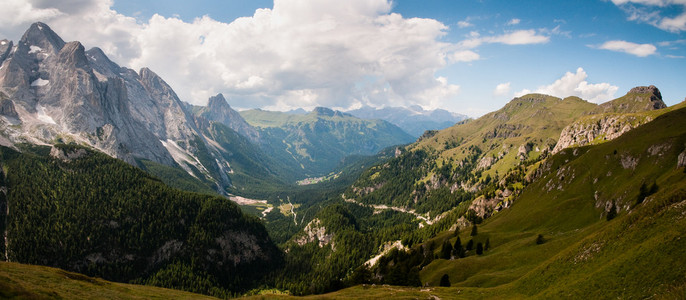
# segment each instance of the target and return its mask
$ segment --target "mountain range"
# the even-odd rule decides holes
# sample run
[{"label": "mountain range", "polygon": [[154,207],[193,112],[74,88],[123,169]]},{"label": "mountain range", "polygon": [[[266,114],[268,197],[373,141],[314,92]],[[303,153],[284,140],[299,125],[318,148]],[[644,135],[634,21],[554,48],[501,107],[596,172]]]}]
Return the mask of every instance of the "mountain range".
[{"label": "mountain range", "polygon": [[[150,69],[143,68],[137,72],[113,63],[98,47],[87,50],[78,42],[65,42],[44,23],[34,23],[15,46],[11,41],[3,40],[0,63],[0,81],[3,119],[0,128],[4,134],[3,145],[12,147],[17,143],[25,142],[39,144],[76,143],[90,146],[112,156],[153,171],[162,169],[148,166],[154,163],[182,169],[191,176],[184,181],[197,181],[221,194],[254,187],[256,182],[281,183],[284,176],[289,183],[310,176],[317,176],[331,172],[345,156],[359,154],[372,154],[384,147],[411,142],[411,138],[396,127],[383,122],[362,120],[349,116],[334,123],[316,122],[316,129],[302,138],[297,133],[300,129],[297,124],[288,124],[283,136],[275,137],[278,133],[260,135],[259,127],[253,127],[230,107],[223,95],[219,94],[210,98],[207,106],[199,107],[182,102],[170,86]],[[315,141],[328,141],[330,136],[336,136],[340,143],[356,142],[355,147],[332,149],[328,144]],[[281,139],[285,145],[274,148],[273,139]],[[309,145],[307,149],[297,146],[304,143]],[[326,159],[312,156],[324,155]],[[166,175],[156,174],[166,180]],[[314,142],[304,142],[303,138]]]},{"label": "mountain range", "polygon": [[365,119],[379,119],[387,121],[399,127],[414,137],[417,138],[423,134],[426,130],[439,130],[447,128],[456,124],[464,120],[468,119],[468,116],[451,112],[441,109],[429,110],[425,110],[420,106],[415,105],[408,107],[386,107],[382,108],[364,107],[352,110],[346,112],[350,114]]},{"label": "mountain range", "polygon": [[[560,98],[541,94],[529,94],[514,98],[502,108],[474,120],[441,111],[431,113],[419,108],[362,109],[352,113],[319,107],[310,112],[234,111],[221,93],[210,98],[206,107],[183,103],[168,84],[146,67],[137,72],[114,64],[98,47],[86,51],[79,42],[65,42],[44,23],[33,24],[19,42],[0,41],[0,212],[0,229],[4,237],[0,275],[0,297],[96,297],[104,295],[190,297],[194,294],[147,288],[139,284],[188,291],[223,298],[240,295],[262,298],[318,294],[321,298],[552,298],[608,298],[683,297],[686,287],[685,216],[686,186],[686,101],[667,108],[657,86],[640,86],[611,101],[598,105],[577,97]],[[423,128],[441,123],[421,124],[426,115],[450,127],[439,130],[421,130],[392,124],[410,119]],[[115,284],[87,276],[138,285]]]}]

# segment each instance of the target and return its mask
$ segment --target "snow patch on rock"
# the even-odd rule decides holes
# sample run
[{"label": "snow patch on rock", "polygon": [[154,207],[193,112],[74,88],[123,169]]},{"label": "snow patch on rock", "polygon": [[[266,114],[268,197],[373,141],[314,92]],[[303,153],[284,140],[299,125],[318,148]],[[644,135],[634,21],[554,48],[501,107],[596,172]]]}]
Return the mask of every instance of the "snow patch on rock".
[{"label": "snow patch on rock", "polygon": [[53,118],[46,114],[44,107],[39,104],[36,105],[37,116],[38,120],[39,120],[45,123],[52,124],[56,125],[57,124],[54,120]]},{"label": "snow patch on rock", "polygon": [[30,85],[34,87],[38,86],[39,87],[46,86],[51,81],[47,80],[46,80],[39,78],[35,80],[30,84]]},{"label": "snow patch on rock", "polygon": [[43,49],[41,47],[33,45],[30,46],[30,51],[27,53],[32,54],[37,53],[43,51]]}]

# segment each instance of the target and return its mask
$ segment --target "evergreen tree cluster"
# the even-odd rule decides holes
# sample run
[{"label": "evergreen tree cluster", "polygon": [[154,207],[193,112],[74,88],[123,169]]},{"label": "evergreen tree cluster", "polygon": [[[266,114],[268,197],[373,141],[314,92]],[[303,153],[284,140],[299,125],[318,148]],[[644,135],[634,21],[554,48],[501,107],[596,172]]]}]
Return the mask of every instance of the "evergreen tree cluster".
[{"label": "evergreen tree cluster", "polygon": [[81,153],[81,157],[65,161],[49,156],[50,147],[27,146],[23,154],[4,147],[0,149],[0,155],[5,175],[4,184],[8,192],[4,204],[10,207],[6,225],[8,240],[8,259],[17,262],[52,266],[114,281],[145,283],[221,296],[250,288],[264,271],[280,266],[281,256],[258,218],[244,215],[236,204],[225,198],[186,192],[170,188],[157,179],[134,167],[101,153],[91,151],[77,146],[57,145],[56,148],[65,153]]}]

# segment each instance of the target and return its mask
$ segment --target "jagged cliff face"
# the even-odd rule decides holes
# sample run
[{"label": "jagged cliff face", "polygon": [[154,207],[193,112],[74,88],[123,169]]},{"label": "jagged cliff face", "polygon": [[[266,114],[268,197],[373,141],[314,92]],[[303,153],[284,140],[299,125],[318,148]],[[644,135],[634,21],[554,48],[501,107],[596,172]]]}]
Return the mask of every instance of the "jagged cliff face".
[{"label": "jagged cliff face", "polygon": [[624,96],[600,105],[590,112],[592,115],[580,119],[571,124],[564,129],[561,134],[558,142],[552,152],[557,153],[566,148],[600,143],[614,139],[631,130],[641,125],[653,121],[654,115],[647,112],[667,108],[662,99],[659,89],[652,85],[650,86],[642,86],[633,88]]},{"label": "jagged cliff face", "polygon": [[246,137],[253,142],[258,143],[260,142],[260,136],[258,131],[247,123],[240,114],[231,108],[222,94],[217,95],[209,98],[208,106],[197,108],[196,115],[210,121],[218,122],[224,124],[238,133]]},{"label": "jagged cliff face", "polygon": [[173,164],[173,159],[151,132],[139,130],[141,126],[129,113],[131,102],[127,94],[126,86],[121,78],[99,76],[89,62],[83,46],[78,42],[66,43],[45,24],[37,23],[32,25],[19,42],[4,59],[0,71],[0,86],[12,103],[2,105],[8,109],[5,115],[13,118],[10,107],[14,106],[17,116],[12,120],[4,119],[2,127],[11,140],[38,143],[51,143],[57,141],[75,141],[91,145],[111,155],[133,163],[136,157],[144,157],[164,164]]},{"label": "jagged cliff face", "polygon": [[[58,142],[75,142],[88,145],[133,164],[140,158],[172,166],[179,166],[193,176],[215,182],[219,191],[232,184],[227,174],[231,172],[230,167],[217,159],[221,150],[216,147],[201,134],[192,115],[169,85],[151,70],[144,68],[138,72],[120,66],[108,59],[101,49],[95,48],[86,51],[79,42],[66,43],[45,24],[35,22],[16,45],[6,40],[0,41],[0,92],[3,96],[0,103],[0,129],[7,138],[1,141],[6,145],[19,142],[26,142],[38,144],[52,144]],[[256,130],[249,126],[225,101],[211,101],[216,107],[208,107],[221,117],[219,121],[234,125],[247,135],[257,139]]]}]

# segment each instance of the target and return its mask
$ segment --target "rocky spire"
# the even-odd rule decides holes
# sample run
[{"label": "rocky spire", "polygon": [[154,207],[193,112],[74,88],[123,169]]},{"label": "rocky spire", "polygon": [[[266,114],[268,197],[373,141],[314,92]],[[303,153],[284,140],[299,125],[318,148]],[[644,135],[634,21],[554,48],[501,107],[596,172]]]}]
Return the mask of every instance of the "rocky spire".
[{"label": "rocky spire", "polygon": [[238,112],[232,109],[222,94],[221,93],[209,98],[208,106],[200,110],[198,114],[201,117],[211,121],[219,122],[225,125],[254,142],[259,142],[259,135],[258,131],[247,123]]},{"label": "rocky spire", "polygon": [[38,47],[43,51],[53,54],[57,53],[64,47],[65,43],[49,26],[43,23],[38,22],[32,24],[22,37],[18,45],[21,48],[18,50],[26,49],[29,51],[37,51],[39,48],[31,48],[31,46]]}]

